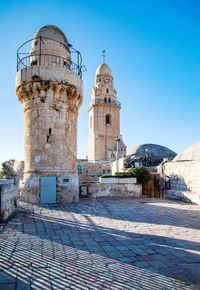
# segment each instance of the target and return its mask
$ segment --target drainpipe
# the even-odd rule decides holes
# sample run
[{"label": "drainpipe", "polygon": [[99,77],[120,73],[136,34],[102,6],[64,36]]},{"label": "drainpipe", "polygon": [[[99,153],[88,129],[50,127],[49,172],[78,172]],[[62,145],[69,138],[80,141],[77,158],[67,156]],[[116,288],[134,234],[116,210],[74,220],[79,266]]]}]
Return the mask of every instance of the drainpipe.
[{"label": "drainpipe", "polygon": [[2,189],[0,185],[0,222],[2,219],[2,213],[1,200],[1,195]]},{"label": "drainpipe", "polygon": [[117,145],[116,158],[116,172],[120,171],[119,170],[118,166],[119,152],[119,143],[120,139],[118,137],[117,141]]}]

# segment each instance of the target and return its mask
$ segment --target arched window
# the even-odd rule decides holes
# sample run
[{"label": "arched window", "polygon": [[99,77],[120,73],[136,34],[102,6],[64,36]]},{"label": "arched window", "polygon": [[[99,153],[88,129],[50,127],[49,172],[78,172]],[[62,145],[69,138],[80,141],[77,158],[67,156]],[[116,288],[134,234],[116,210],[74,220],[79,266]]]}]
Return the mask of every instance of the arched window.
[{"label": "arched window", "polygon": [[111,99],[109,97],[108,102],[109,103],[111,103]]},{"label": "arched window", "polygon": [[106,89],[106,93],[109,93],[109,89]]},{"label": "arched window", "polygon": [[107,98],[104,98],[104,103],[107,103]]},{"label": "arched window", "polygon": [[101,78],[99,78],[99,82],[101,82]]},{"label": "arched window", "polygon": [[106,125],[110,125],[111,123],[111,116],[112,115],[108,114],[106,116]]}]

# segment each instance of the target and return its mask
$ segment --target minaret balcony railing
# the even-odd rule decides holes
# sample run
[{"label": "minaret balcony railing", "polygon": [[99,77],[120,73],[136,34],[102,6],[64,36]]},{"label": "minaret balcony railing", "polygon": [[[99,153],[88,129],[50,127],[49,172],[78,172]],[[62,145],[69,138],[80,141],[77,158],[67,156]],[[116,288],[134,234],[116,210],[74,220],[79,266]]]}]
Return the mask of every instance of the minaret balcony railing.
[{"label": "minaret balcony railing", "polygon": [[94,99],[94,101],[93,99],[89,105],[89,109],[92,105],[101,104],[114,106],[118,106],[121,107],[121,103],[120,102],[116,100],[106,99]]},{"label": "minaret balcony railing", "polygon": [[51,54],[46,54],[40,53],[42,54],[35,54],[27,56],[24,57],[19,60],[17,64],[17,71],[21,70],[28,67],[38,65],[48,66],[49,65],[62,67],[76,74],[81,78],[82,78],[82,66],[80,66],[66,58],[59,56]]},{"label": "minaret balcony railing", "polygon": [[[82,74],[86,69],[84,65],[82,65],[82,58],[80,52],[75,49],[72,45],[68,44],[68,46],[65,44],[49,38],[39,36],[30,40],[29,40],[20,46],[17,51],[17,71],[33,66],[40,65],[46,66],[49,65],[62,67],[77,74],[80,78],[82,78]],[[72,60],[65,58],[55,54],[46,54],[42,52],[43,48],[45,48],[44,44],[44,40],[50,40],[56,43],[60,46],[65,46],[68,51],[69,51],[72,58]],[[38,46],[37,53],[30,53],[32,41],[35,40],[38,44]],[[28,50],[29,52],[26,51]]]}]

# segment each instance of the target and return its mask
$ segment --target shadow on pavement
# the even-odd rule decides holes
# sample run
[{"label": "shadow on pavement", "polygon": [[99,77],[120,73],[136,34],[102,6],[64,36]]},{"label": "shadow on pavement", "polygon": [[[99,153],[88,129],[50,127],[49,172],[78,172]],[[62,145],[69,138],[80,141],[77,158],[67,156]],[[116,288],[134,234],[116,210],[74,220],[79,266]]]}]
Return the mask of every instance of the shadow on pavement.
[{"label": "shadow on pavement", "polygon": [[[7,285],[12,289],[64,289],[72,287],[79,289],[142,289],[186,289],[190,289],[199,283],[200,267],[200,244],[196,242],[153,234],[143,234],[134,232],[130,229],[122,230],[110,226],[112,222],[105,226],[97,225],[90,211],[85,209],[85,213],[77,212],[78,208],[76,205],[49,205],[44,206],[28,204],[25,208],[20,208],[15,218],[6,224],[0,236],[0,289],[6,289]],[[133,217],[132,222],[138,223]],[[106,218],[110,220],[111,213]],[[77,209],[72,211],[73,206]],[[113,216],[115,220],[115,211]]]}]

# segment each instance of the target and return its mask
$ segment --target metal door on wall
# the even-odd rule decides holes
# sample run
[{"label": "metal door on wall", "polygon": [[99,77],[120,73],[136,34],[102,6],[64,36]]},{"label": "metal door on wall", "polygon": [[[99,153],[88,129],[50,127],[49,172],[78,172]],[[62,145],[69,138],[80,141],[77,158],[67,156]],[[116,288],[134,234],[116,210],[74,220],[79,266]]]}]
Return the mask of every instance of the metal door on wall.
[{"label": "metal door on wall", "polygon": [[80,186],[80,197],[88,197],[88,189],[87,185],[84,185]]},{"label": "metal door on wall", "polygon": [[56,203],[56,177],[54,176],[41,176],[40,181],[40,202],[43,203]]}]

